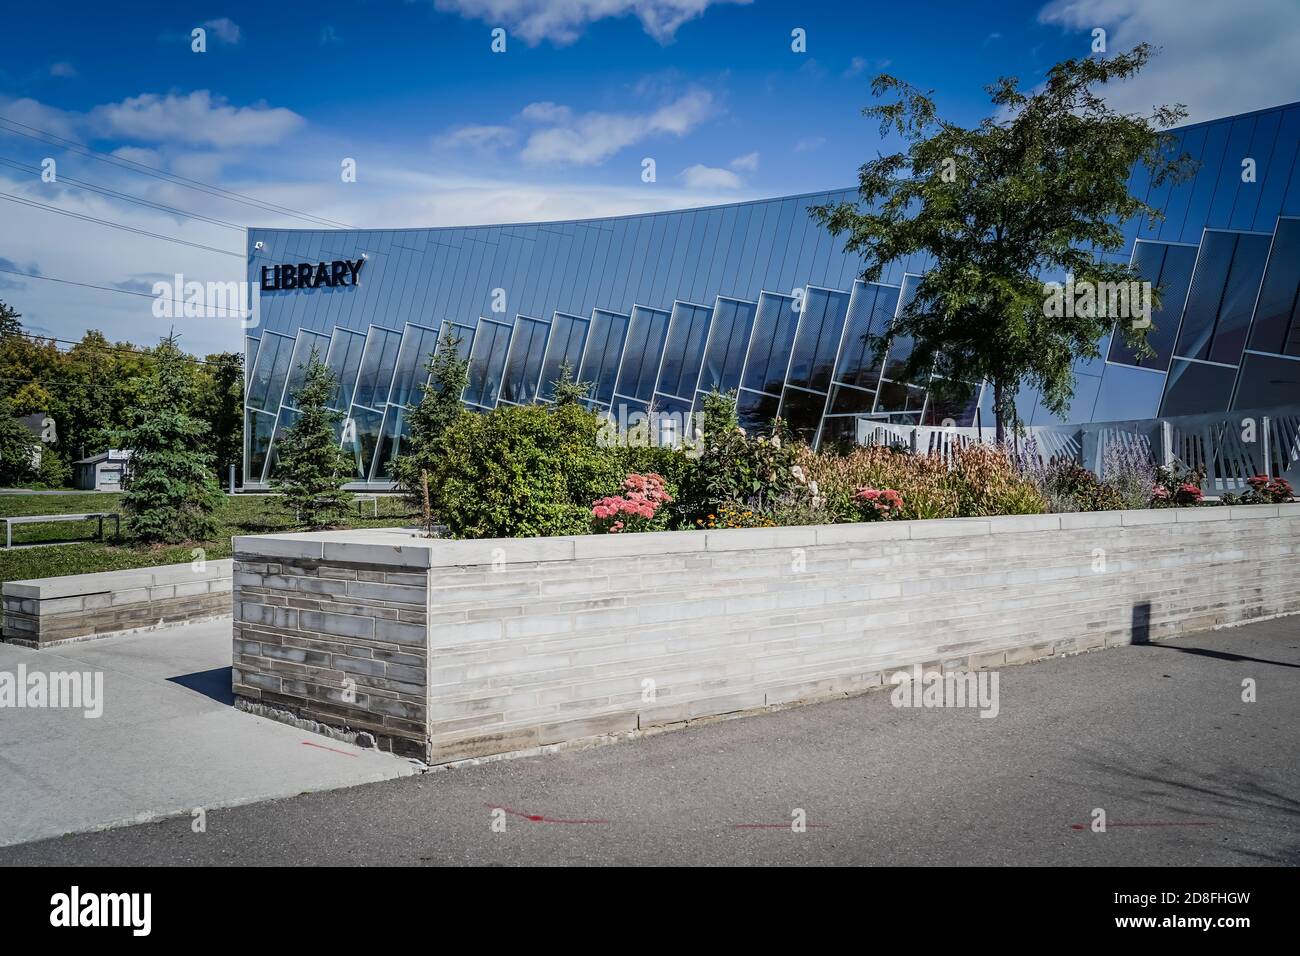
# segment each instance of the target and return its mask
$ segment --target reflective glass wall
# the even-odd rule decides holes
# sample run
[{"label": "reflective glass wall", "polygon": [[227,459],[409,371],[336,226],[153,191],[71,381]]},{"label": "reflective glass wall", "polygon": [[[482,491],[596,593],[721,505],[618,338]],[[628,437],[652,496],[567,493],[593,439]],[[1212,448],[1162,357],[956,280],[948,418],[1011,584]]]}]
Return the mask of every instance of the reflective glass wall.
[{"label": "reflective glass wall", "polygon": [[[247,337],[245,484],[264,482],[275,467],[275,437],[292,422],[302,363],[315,350],[339,381],[334,406],[346,416],[339,433],[360,482],[385,483],[408,431],[405,418],[428,382],[424,363],[444,330],[470,362],[464,403],[473,409],[551,401],[563,367],[591,386],[590,405],[598,410],[691,411],[711,389],[735,390],[743,424],[760,429],[778,414],[810,442],[838,441],[860,414],[901,422],[972,424],[990,403],[979,383],[906,382],[899,375],[911,342],[894,339],[882,357],[872,345],[910,300],[926,262],[891,262],[877,283],[859,282],[863,264],[809,216],[811,206],[856,198],[852,189],[706,208],[584,221],[453,228],[359,231],[249,230],[249,277],[255,288],[263,265],[365,258],[358,285],[261,293],[258,325]],[[1188,182],[1153,187],[1143,170],[1135,170],[1129,189],[1164,212],[1163,220],[1122,223],[1126,246],[1121,257],[1161,291],[1148,340],[1154,354],[1139,356],[1118,330],[1098,344],[1098,358],[1075,363],[1075,397],[1065,416],[1053,416],[1031,391],[1016,398],[1026,424],[1123,420],[1300,402],[1300,108],[1298,104],[1179,129],[1176,147],[1202,164]]]}]

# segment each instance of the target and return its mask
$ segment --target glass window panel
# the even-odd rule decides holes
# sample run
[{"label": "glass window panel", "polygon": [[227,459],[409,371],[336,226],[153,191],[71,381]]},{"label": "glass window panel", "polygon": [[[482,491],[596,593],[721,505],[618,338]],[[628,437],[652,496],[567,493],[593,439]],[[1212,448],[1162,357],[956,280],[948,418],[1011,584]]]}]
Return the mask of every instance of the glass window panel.
[{"label": "glass window panel", "polygon": [[267,458],[276,421],[276,416],[250,409],[246,411],[245,433],[246,459],[247,463],[244,478],[246,482],[260,482]]},{"label": "glass window panel", "polygon": [[1027,425],[1049,425],[1086,422],[1091,421],[1096,399],[1102,380],[1101,376],[1089,375],[1075,375],[1073,384],[1074,393],[1064,417],[1054,416],[1040,401]]},{"label": "glass window panel", "polygon": [[293,338],[268,331],[263,335],[251,381],[247,402],[248,407],[277,411],[295,343]]},{"label": "glass window panel", "polygon": [[809,443],[813,442],[826,405],[826,393],[812,392],[788,386],[784,391],[779,411],[780,416],[795,437]]},{"label": "glass window panel", "polygon": [[542,368],[538,398],[548,401],[554,397],[554,385],[560,378],[566,361],[575,381],[582,381],[577,377],[590,322],[586,318],[556,312]]},{"label": "glass window panel", "polygon": [[469,370],[469,380],[463,399],[467,403],[490,409],[495,406],[506,357],[506,351],[512,329],[508,325],[484,319],[478,325],[472,346]]},{"label": "glass window panel", "polygon": [[502,381],[500,400],[517,404],[531,403],[535,396],[549,330],[549,323],[521,315],[516,318],[515,331],[511,341]]},{"label": "glass window panel", "polygon": [[335,378],[336,388],[329,405],[334,409],[344,410],[350,407],[366,339],[364,334],[340,328],[336,328],[331,339],[326,361]]},{"label": "glass window panel", "polygon": [[1210,361],[1235,364],[1239,361],[1257,300],[1271,237],[1244,233],[1238,239],[1232,265],[1228,277],[1209,353]]},{"label": "glass window panel", "polygon": [[410,437],[410,431],[407,408],[401,405],[390,404],[386,410],[371,475],[371,481],[393,480],[393,460],[407,450],[403,446]]},{"label": "glass window panel", "polygon": [[278,461],[278,445],[285,429],[289,427],[297,420],[299,413],[295,410],[283,406],[275,423],[265,470],[263,477],[263,481],[269,481],[275,473]]},{"label": "glass window panel", "polygon": [[398,354],[395,373],[388,399],[389,403],[403,405],[417,405],[421,399],[428,380],[427,366],[438,342],[436,330],[408,324],[405,328]]},{"label": "glass window panel", "polygon": [[719,297],[715,306],[714,315],[698,387],[702,391],[728,392],[739,386],[757,307],[756,303]]},{"label": "glass window panel", "polygon": [[1191,415],[1225,411],[1228,407],[1237,372],[1235,368],[1176,359],[1170,365],[1166,388],[1160,411],[1161,416]]},{"label": "glass window panel", "polygon": [[875,283],[856,283],[851,299],[834,380],[874,391],[880,379],[881,363],[873,347],[868,344],[869,337],[883,333],[894,315],[899,302],[899,288]]},{"label": "glass window panel", "polygon": [[606,405],[611,401],[628,327],[629,316],[598,309],[593,312],[591,329],[578,375],[579,380],[594,382],[593,400]]},{"label": "glass window panel", "polygon": [[1165,378],[1164,373],[1121,365],[1111,364],[1105,370],[1093,414],[1093,420],[1099,422],[1124,421],[1153,418],[1157,416]]},{"label": "glass window panel", "polygon": [[810,287],[805,292],[803,309],[792,350],[787,384],[824,391],[829,385],[848,309],[850,295],[844,292]]},{"label": "glass window panel", "polygon": [[1235,362],[1241,350],[1259,289],[1269,241],[1268,237],[1224,232],[1207,232],[1201,247],[1175,351],[1177,356]]},{"label": "glass window panel", "polygon": [[471,326],[449,322],[444,322],[441,327],[438,342],[443,343],[450,335],[450,340],[455,343],[459,356],[464,360],[468,360],[472,352],[472,348],[476,330]]},{"label": "glass window panel", "polygon": [[1300,360],[1245,353],[1243,357],[1237,391],[1232,403],[1232,409],[1258,409],[1281,405],[1300,404]]},{"label": "glass window panel", "polygon": [[695,391],[712,312],[709,307],[678,302],[674,305],[664,348],[662,364],[656,390],[666,395],[684,397],[688,405]]},{"label": "glass window panel", "polygon": [[387,399],[395,368],[397,355],[402,336],[395,331],[373,326],[369,330],[361,362],[353,404],[371,407],[382,406]]},{"label": "glass window panel", "polygon": [[755,318],[753,335],[741,385],[745,388],[778,396],[783,387],[789,356],[797,325],[798,314],[793,307],[795,301],[792,297],[777,293],[762,292],[760,296]]},{"label": "glass window panel", "polygon": [[630,327],[615,390],[619,396],[646,401],[652,396],[657,375],[669,318],[669,312],[635,305],[631,316]]},{"label": "glass window panel", "polygon": [[[1300,331],[1296,330],[1298,301],[1300,297],[1300,219],[1280,219],[1260,293],[1250,338],[1250,348],[1258,351],[1294,354],[1300,354],[1300,341],[1289,341],[1300,338]],[[1289,342],[1296,351],[1286,349]]]},{"label": "glass window panel", "polygon": [[295,393],[300,389],[305,378],[307,366],[314,350],[319,360],[324,360],[327,355],[329,340],[325,334],[300,329],[295,343],[282,399],[283,404],[290,407],[296,407]]},{"label": "glass window panel", "polygon": [[894,382],[882,381],[878,394],[876,410],[880,412],[922,412],[925,403],[926,391],[921,387]]},{"label": "glass window panel", "polygon": [[250,378],[255,365],[257,352],[260,343],[260,339],[246,336],[244,340],[245,345],[243,370],[245,379],[245,390],[248,391]]},{"label": "glass window panel", "polygon": [[[891,339],[884,360],[884,378],[897,379],[903,375],[904,367],[914,348],[914,342],[911,336],[897,335]],[[903,277],[897,307],[896,316],[901,316],[915,298],[922,276],[909,274]]]},{"label": "glass window panel", "polygon": [[966,386],[966,391],[956,395],[941,394],[932,390],[921,423],[933,426],[956,427],[970,427],[974,425],[975,413],[979,405],[980,391],[979,386]]},{"label": "glass window panel", "polygon": [[742,388],[738,391],[737,402],[737,412],[740,425],[752,434],[769,432],[778,411],[780,400],[777,396],[768,395]]},{"label": "glass window panel", "polygon": [[858,443],[859,418],[855,415],[827,416],[823,421],[819,446],[822,450],[839,447],[851,448]]},{"label": "glass window panel", "polygon": [[1178,332],[1197,255],[1197,247],[1151,242],[1140,242],[1135,245],[1133,264],[1142,281],[1150,282],[1162,292],[1161,308],[1152,311],[1152,328],[1147,337],[1147,343],[1156,351],[1154,355],[1139,359],[1134,348],[1128,344],[1121,330],[1117,328],[1111,338],[1109,357],[1113,362],[1149,368],[1167,369],[1173,350],[1173,344]]},{"label": "glass window panel", "polygon": [[351,410],[349,421],[344,423],[342,450],[353,462],[353,472],[354,480],[363,481],[367,479],[367,475],[379,442],[384,417],[380,412],[354,405]]},{"label": "glass window panel", "polygon": [[832,415],[853,414],[865,414],[873,411],[875,399],[875,391],[862,389],[844,385],[834,385],[830,394],[828,413]]}]

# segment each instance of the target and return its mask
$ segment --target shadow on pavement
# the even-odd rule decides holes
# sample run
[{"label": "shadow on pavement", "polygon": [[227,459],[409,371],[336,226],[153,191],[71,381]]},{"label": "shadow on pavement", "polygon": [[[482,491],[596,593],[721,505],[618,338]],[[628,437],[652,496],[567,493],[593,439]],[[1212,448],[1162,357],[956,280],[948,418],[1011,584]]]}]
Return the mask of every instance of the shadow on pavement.
[{"label": "shadow on pavement", "polygon": [[169,682],[175,683],[202,694],[222,704],[230,706],[234,703],[232,688],[232,668],[228,666],[168,678]]}]

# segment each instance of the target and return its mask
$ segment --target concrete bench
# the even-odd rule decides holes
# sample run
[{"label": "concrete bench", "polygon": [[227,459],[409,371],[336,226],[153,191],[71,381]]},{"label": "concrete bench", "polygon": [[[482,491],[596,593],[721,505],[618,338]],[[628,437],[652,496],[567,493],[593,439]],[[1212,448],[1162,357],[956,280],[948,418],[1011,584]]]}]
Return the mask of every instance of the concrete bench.
[{"label": "concrete bench", "polygon": [[227,616],[231,613],[232,560],[228,559],[191,564],[179,564],[137,569],[4,582],[2,587],[3,605],[3,636],[7,642],[38,648],[66,642]]},{"label": "concrete bench", "polygon": [[2,519],[6,524],[5,549],[13,548],[12,537],[13,526],[17,524],[31,524],[52,522],[98,520],[98,540],[104,540],[104,518],[112,518],[115,526],[115,535],[120,535],[120,515],[115,512],[64,514],[54,515],[37,515],[6,517]]}]

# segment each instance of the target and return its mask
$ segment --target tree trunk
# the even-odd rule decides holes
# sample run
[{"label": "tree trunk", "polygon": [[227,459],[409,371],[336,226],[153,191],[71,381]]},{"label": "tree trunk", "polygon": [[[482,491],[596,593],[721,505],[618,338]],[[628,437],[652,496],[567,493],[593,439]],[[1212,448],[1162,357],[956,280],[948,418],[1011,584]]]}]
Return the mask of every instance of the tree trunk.
[{"label": "tree trunk", "polygon": [[994,392],[994,407],[996,428],[995,435],[996,442],[1000,446],[1004,443],[1006,435],[1006,425],[1004,407],[1004,389],[1001,380],[995,380],[993,384]]}]

